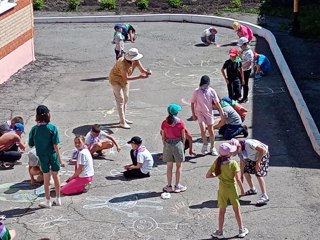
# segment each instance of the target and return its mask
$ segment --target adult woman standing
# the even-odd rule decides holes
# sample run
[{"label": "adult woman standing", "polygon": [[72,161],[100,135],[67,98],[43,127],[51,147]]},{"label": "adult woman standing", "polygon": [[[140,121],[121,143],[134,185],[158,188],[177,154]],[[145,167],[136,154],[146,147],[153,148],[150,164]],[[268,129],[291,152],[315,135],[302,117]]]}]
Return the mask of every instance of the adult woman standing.
[{"label": "adult woman standing", "polygon": [[[140,61],[143,55],[139,53],[138,49],[132,47],[124,56],[117,60],[111,71],[109,75],[109,81],[112,86],[116,102],[118,112],[120,120],[120,126],[126,129],[130,129],[129,124],[134,123],[125,118],[125,113],[129,95],[129,83],[128,81],[146,78],[151,74],[151,71],[147,71],[142,65]],[[140,75],[135,76],[131,76],[136,67],[140,70]]]}]

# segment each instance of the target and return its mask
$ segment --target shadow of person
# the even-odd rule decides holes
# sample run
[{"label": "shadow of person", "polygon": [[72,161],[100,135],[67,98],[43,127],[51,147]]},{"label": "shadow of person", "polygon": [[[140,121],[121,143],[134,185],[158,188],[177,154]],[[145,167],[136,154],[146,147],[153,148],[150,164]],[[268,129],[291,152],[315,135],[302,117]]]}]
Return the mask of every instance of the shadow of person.
[{"label": "shadow of person", "polygon": [[198,43],[193,46],[197,47],[208,47],[209,45],[202,43]]},{"label": "shadow of person", "polygon": [[[212,208],[218,208],[218,201],[216,200],[210,200],[203,202],[199,204],[194,205],[190,205],[189,208],[191,209],[195,209]],[[252,204],[250,200],[243,200],[239,199],[240,204],[241,206],[244,205],[254,205],[256,204]],[[229,204],[230,206],[230,201]]]},{"label": "shadow of person", "polygon": [[16,183],[10,186],[8,190],[4,191],[5,194],[12,194],[17,192],[21,190],[33,190],[39,187],[39,185],[31,185],[29,180],[25,180],[19,183]]},{"label": "shadow of person", "polygon": [[5,215],[7,219],[10,218],[20,218],[20,217],[33,214],[35,211],[41,209],[40,207],[35,208],[31,208],[28,207],[24,208],[16,208],[8,210],[1,211],[1,214]]},{"label": "shadow of person", "polygon": [[123,196],[117,197],[115,197],[109,200],[110,203],[114,203],[127,202],[129,198],[130,199],[134,199],[138,200],[151,198],[160,197],[162,192],[143,192],[139,193],[136,193]]},{"label": "shadow of person", "polygon": [[[72,133],[76,135],[81,135],[86,136],[87,133],[90,132],[93,125],[93,124],[91,125],[85,125],[77,127],[72,130]],[[101,129],[102,130],[106,132],[107,134],[111,134],[115,133],[109,128],[114,128],[114,125],[118,125],[118,123],[110,123],[108,124],[99,124]]]},{"label": "shadow of person", "polygon": [[95,82],[100,82],[109,80],[109,78],[107,77],[98,77],[94,78],[90,78],[84,79],[80,79],[80,81]]},{"label": "shadow of person", "polygon": [[224,44],[220,44],[219,47],[224,47],[233,46],[237,46],[238,41],[234,41],[229,43]]}]

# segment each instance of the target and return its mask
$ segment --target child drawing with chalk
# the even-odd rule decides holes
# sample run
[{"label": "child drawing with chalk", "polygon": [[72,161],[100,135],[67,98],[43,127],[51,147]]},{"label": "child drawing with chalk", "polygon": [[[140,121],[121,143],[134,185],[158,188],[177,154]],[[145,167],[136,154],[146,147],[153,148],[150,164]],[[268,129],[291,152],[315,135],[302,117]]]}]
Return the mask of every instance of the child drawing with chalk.
[{"label": "child drawing with chalk", "polygon": [[239,232],[238,237],[242,238],[246,236],[249,232],[249,230],[243,226],[240,207],[239,198],[235,181],[236,181],[240,189],[242,195],[244,195],[244,188],[241,180],[240,169],[239,165],[236,161],[231,159],[232,154],[237,151],[237,147],[232,145],[228,143],[222,143],[219,147],[219,156],[214,162],[206,174],[206,178],[211,178],[218,177],[219,181],[218,197],[219,217],[218,229],[211,235],[219,239],[224,238],[223,233],[224,220],[227,206],[228,206],[228,199],[233,207],[235,215],[236,220],[239,228]]},{"label": "child drawing with chalk", "polygon": [[[40,207],[45,208],[51,208],[52,204],[57,206],[61,206],[60,189],[60,179],[58,174],[61,166],[65,165],[61,158],[61,157],[58,145],[60,143],[60,139],[57,127],[50,123],[51,115],[49,109],[43,105],[39,105],[36,110],[36,120],[37,124],[32,128],[29,134],[29,147],[36,147],[37,155],[39,159],[41,171],[43,172],[44,184],[45,195],[46,201],[39,204]],[[52,175],[54,182],[56,198],[51,204],[50,195],[50,176]]]},{"label": "child drawing with chalk", "polygon": [[67,179],[67,184],[61,188],[61,193],[64,195],[68,195],[77,194],[88,191],[91,185],[92,180],[94,175],[93,160],[92,156],[90,152],[85,144],[85,136],[78,135],[74,138],[74,142],[76,149],[73,154],[73,159],[76,159],[75,166],[75,171],[73,175]]},{"label": "child drawing with chalk", "polygon": [[132,179],[137,178],[141,178],[150,177],[150,171],[152,170],[153,164],[154,163],[153,158],[151,154],[146,148],[146,147],[142,145],[142,139],[137,136],[133,136],[127,143],[131,145],[132,150],[131,148],[130,154],[132,162],[132,164],[128,164],[124,166],[125,170],[127,170],[123,173],[125,178]]}]

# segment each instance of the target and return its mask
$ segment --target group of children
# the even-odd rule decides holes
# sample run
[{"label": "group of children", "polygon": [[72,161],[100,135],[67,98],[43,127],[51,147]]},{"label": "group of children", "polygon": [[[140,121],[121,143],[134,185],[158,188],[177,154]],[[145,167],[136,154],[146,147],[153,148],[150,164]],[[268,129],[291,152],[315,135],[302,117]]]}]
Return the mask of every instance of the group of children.
[{"label": "group of children", "polygon": [[115,32],[114,31],[113,43],[115,44],[115,48],[116,60],[117,60],[125,54],[125,47],[124,45],[125,41],[129,41],[134,44],[136,36],[135,35],[135,30],[131,24],[121,24],[117,23],[119,24],[115,24],[114,28]]},{"label": "group of children", "polygon": [[[255,139],[248,139],[238,140],[233,137],[243,134],[245,138],[249,135],[246,128],[242,123],[247,113],[246,109],[239,104],[247,102],[248,92],[248,81],[253,63],[256,58],[256,76],[265,74],[270,66],[270,62],[263,65],[267,58],[263,55],[255,53],[251,50],[249,43],[252,38],[246,26],[234,23],[233,26],[240,38],[238,44],[241,49],[233,48],[229,51],[230,59],[225,62],[221,70],[223,76],[227,84],[229,98],[219,98],[215,90],[210,87],[210,77],[205,75],[201,77],[199,86],[193,93],[191,100],[192,119],[198,122],[203,143],[201,151],[204,155],[208,153],[218,157],[214,162],[206,174],[207,178],[218,177],[220,181],[218,193],[219,221],[218,230],[212,234],[215,238],[223,238],[224,217],[229,200],[234,210],[239,229],[239,237],[245,237],[250,231],[244,227],[241,215],[239,197],[258,193],[249,174],[256,174],[262,194],[256,205],[266,204],[269,200],[266,190],[264,178],[267,174],[269,165],[269,155],[268,146]],[[76,135],[74,139],[75,150],[69,163],[75,165],[75,170],[73,175],[67,179],[66,184],[61,185],[58,173],[61,166],[66,165],[61,158],[59,148],[60,138],[56,126],[50,123],[50,111],[45,105],[39,105],[36,110],[36,125],[30,130],[28,143],[33,149],[29,154],[29,172],[32,184],[44,181],[45,202],[40,202],[39,207],[50,208],[54,205],[61,206],[61,193],[65,195],[75,194],[87,191],[94,177],[93,156],[102,155],[104,149],[116,148],[118,152],[122,149],[115,139],[102,130],[98,124],[93,125],[89,133],[85,136]],[[187,187],[181,184],[182,163],[185,159],[185,150],[189,147],[189,155],[194,155],[192,147],[192,138],[183,121],[178,116],[178,112],[182,110],[181,106],[174,104],[170,104],[167,109],[168,115],[161,125],[161,133],[163,145],[163,160],[166,164],[167,185],[163,188],[163,192],[181,192],[186,191]],[[127,143],[131,145],[130,157],[133,162],[124,166],[124,177],[129,179],[149,177],[154,163],[152,155],[142,143],[142,139],[138,136],[134,136]],[[122,57],[124,53],[124,40],[135,41],[135,31],[133,27],[120,24],[116,24],[114,37],[116,58]],[[202,41],[208,44],[215,44],[217,29],[212,27],[205,30],[201,38]],[[216,150],[214,129],[219,129],[219,133],[229,142],[222,143]],[[12,119],[6,128],[19,130],[23,124],[19,119]],[[50,197],[50,181],[51,175],[53,179],[56,198],[52,203]],[[213,110],[219,110],[221,121],[215,125]],[[245,192],[243,184],[243,176],[251,189]],[[231,158],[237,154],[240,159],[240,165]],[[209,134],[210,148],[206,135],[207,130]],[[241,96],[241,85],[242,85],[245,93]],[[175,164],[175,177],[173,181],[173,170]],[[236,182],[240,189],[240,194],[238,194]]]},{"label": "group of children", "polygon": [[[255,79],[259,79],[268,72],[271,66],[269,59],[263,54],[259,54],[251,49],[250,42],[253,38],[253,32],[249,27],[238,22],[233,22],[233,28],[236,32],[239,38],[238,45],[240,49],[234,48],[229,49],[229,58],[223,65],[221,72],[227,85],[228,92],[229,98],[237,100],[241,103],[245,103],[248,102],[249,84],[249,78],[252,72],[253,67],[255,74]],[[212,44],[216,45],[216,35],[218,31],[214,26],[209,28],[205,29],[201,36],[201,40],[204,44],[208,45]],[[243,88],[243,95],[241,92]]]}]

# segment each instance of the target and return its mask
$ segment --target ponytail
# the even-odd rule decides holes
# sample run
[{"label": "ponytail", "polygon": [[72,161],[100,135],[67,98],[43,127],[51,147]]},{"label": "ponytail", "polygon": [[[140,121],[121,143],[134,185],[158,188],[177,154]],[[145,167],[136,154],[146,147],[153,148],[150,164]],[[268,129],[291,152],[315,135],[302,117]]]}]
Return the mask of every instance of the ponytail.
[{"label": "ponytail", "polygon": [[174,122],[174,115],[173,115],[169,113],[168,118],[167,116],[166,120],[169,125],[172,125]]},{"label": "ponytail", "polygon": [[221,174],[221,166],[223,158],[224,157],[219,156],[216,160],[215,172],[215,176],[217,176]]}]

